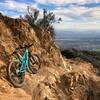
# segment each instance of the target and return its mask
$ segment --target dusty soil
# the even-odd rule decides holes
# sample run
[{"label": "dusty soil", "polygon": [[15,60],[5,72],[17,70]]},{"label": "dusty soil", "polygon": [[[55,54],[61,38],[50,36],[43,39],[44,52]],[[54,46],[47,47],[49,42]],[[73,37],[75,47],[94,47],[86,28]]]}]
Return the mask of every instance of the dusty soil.
[{"label": "dusty soil", "polygon": [[[100,77],[96,75],[96,71],[90,63],[70,60],[63,58],[58,47],[57,46],[50,36],[49,32],[44,32],[39,28],[35,26],[33,27],[35,28],[31,28],[27,22],[18,19],[14,19],[1,15],[0,13],[0,100],[100,100]],[[23,42],[31,43],[35,44],[29,50],[31,54],[38,54],[38,55],[41,59],[41,68],[37,74],[34,74],[26,73],[25,83],[22,88],[15,88],[10,82],[7,77],[7,74],[6,69],[8,66],[10,61],[15,58],[13,56],[9,56],[15,49],[17,47],[21,44],[25,43]],[[22,31],[24,30],[25,32]]]}]

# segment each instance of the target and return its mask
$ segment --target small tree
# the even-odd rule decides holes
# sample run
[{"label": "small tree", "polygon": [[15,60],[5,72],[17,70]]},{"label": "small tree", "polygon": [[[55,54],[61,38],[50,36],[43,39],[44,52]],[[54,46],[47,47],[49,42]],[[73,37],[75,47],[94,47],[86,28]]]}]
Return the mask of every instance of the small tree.
[{"label": "small tree", "polygon": [[27,15],[26,13],[25,18],[32,27],[35,23],[38,17],[39,13],[39,11],[38,10],[33,8],[29,6],[27,8]]},{"label": "small tree", "polygon": [[53,37],[54,39],[55,35],[53,24],[55,21],[55,14],[53,12],[49,12],[49,14],[44,8],[43,13],[43,17],[41,19],[37,20],[37,21],[36,25],[40,27],[46,31],[49,31],[52,37]]},{"label": "small tree", "polygon": [[[54,29],[53,24],[56,20],[55,19],[55,14],[52,12],[47,12],[47,10],[45,9],[43,9],[43,17],[38,19],[39,13],[39,11],[30,7],[29,5],[27,10],[28,12],[25,16],[26,20],[28,21],[31,26],[37,25],[38,26],[42,28],[40,29],[43,29],[45,31],[49,31],[51,36],[53,37],[51,38],[55,38],[55,33]],[[61,17],[60,20],[57,21],[61,21]]]}]

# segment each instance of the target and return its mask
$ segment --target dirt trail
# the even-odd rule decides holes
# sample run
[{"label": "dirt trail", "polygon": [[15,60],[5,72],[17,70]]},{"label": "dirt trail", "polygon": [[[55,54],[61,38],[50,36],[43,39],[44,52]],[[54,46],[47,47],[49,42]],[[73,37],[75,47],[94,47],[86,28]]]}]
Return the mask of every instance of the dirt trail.
[{"label": "dirt trail", "polygon": [[[0,14],[0,100],[100,100],[100,77],[96,75],[96,72],[92,65],[86,62],[82,62],[70,60],[63,58],[62,57],[59,49],[55,43],[50,36],[51,35],[47,32],[43,33],[41,29],[35,26],[34,26],[33,30],[29,25],[28,23],[19,19],[14,19],[4,16]],[[14,88],[12,84],[7,80],[7,76],[6,69],[8,67],[9,63],[13,58],[12,56],[9,56],[19,45],[25,43],[23,42],[31,43],[35,44],[29,50],[31,54],[38,54],[38,55],[41,59],[41,68],[38,73],[33,75],[28,73],[26,75],[26,81],[23,87],[21,88]]]}]

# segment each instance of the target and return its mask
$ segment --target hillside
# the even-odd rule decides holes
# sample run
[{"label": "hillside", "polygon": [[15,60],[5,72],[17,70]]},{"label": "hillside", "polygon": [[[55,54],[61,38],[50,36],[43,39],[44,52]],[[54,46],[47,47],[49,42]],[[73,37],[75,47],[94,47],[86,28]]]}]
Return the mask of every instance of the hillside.
[{"label": "hillside", "polygon": [[[48,32],[44,32],[39,28],[35,26],[32,28],[27,22],[23,21],[24,20],[10,18],[1,14],[0,15],[0,100],[99,100],[100,98],[100,77],[96,74],[95,70],[91,64],[86,62],[82,62],[71,60],[70,60],[63,58],[61,54],[59,49],[54,41],[53,41]],[[33,45],[29,50],[31,54],[38,54],[38,55],[41,59],[41,67],[38,73],[33,75],[28,73],[26,75],[26,81],[23,87],[21,88],[15,88],[10,82],[7,77],[6,67],[7,68],[9,64],[9,63],[13,58],[13,56],[10,56],[14,50],[18,47],[24,43],[33,43]]]},{"label": "hillside", "polygon": [[100,72],[100,52],[95,51],[91,51],[87,50],[89,51],[85,50],[78,50],[73,48],[71,49],[67,49],[61,52],[63,56],[66,56],[64,57],[76,60],[78,59],[79,60],[83,60],[92,64],[94,67],[95,68],[97,69],[97,73],[99,76]]}]

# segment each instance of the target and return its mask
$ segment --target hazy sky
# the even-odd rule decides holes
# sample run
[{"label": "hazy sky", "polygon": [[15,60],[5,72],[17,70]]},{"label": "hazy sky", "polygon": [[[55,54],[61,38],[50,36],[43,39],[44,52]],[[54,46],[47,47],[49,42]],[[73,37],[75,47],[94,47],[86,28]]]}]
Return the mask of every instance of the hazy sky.
[{"label": "hazy sky", "polygon": [[94,29],[99,30],[100,28],[100,0],[0,0],[0,12],[1,12],[6,15],[14,17],[18,17],[20,15],[24,15],[26,13],[26,9],[28,5],[30,5],[40,10],[41,12],[43,8],[47,8],[45,9],[52,11],[56,14],[57,19],[59,17],[61,17],[63,21],[59,24],[55,23],[56,30],[57,29],[62,30],[73,29],[80,30],[87,29],[91,30],[89,29]]}]

